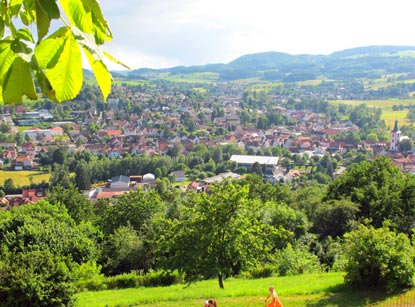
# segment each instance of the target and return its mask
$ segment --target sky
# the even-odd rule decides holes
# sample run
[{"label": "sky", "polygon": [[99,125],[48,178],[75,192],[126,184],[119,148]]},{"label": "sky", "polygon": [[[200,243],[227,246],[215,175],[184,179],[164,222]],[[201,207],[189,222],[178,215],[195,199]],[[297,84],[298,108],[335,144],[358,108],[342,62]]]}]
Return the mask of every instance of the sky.
[{"label": "sky", "polygon": [[[100,0],[101,7],[113,33],[113,40],[104,45],[104,49],[119,60],[134,69],[143,68],[167,68],[182,65],[186,66],[219,63],[228,63],[243,55],[271,51],[285,52],[291,54],[328,54],[345,49],[373,45],[398,45],[415,46],[415,2],[411,0],[248,0]],[[107,63],[109,69],[125,69],[117,65]]]}]

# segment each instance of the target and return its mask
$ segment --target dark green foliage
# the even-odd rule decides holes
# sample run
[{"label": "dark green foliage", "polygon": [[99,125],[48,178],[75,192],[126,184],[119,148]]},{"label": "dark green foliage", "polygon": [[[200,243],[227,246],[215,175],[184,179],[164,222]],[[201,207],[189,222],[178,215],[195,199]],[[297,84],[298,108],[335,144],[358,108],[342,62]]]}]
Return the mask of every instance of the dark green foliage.
[{"label": "dark green foliage", "polygon": [[255,279],[258,278],[264,278],[271,277],[275,272],[275,267],[274,267],[271,265],[261,265],[250,269],[244,276],[249,276],[247,277]]},{"label": "dark green foliage", "polygon": [[75,182],[78,189],[82,191],[85,190],[89,189],[91,185],[91,170],[87,163],[84,161],[80,161],[82,162],[78,163],[75,169]]},{"label": "dark green foliage", "polygon": [[45,201],[40,201],[35,204],[15,208],[0,215],[0,238],[3,247],[12,252],[23,253],[39,250],[47,250],[54,254],[69,258],[78,263],[86,262],[97,258],[97,247],[94,240],[97,235],[97,231],[93,226],[83,223],[77,226],[73,220],[68,214],[63,206],[56,205],[52,205]]},{"label": "dark green foliage", "polygon": [[97,230],[90,225],[83,223],[77,225],[61,205],[52,205],[45,201],[39,201],[38,203],[14,208],[9,211],[0,213],[1,260],[2,259],[0,276],[1,300],[5,306],[70,306],[75,289],[72,283],[77,277],[73,274],[72,269],[80,264],[97,259],[97,245],[94,240],[97,236]]},{"label": "dark green foliage", "polygon": [[0,266],[0,302],[1,306],[43,306],[47,307],[60,306],[72,306],[74,302],[72,297],[75,292],[69,259],[52,253],[47,250],[39,250],[23,253],[9,253],[3,254]]},{"label": "dark green foliage", "polygon": [[382,288],[391,291],[408,287],[413,286],[413,276],[415,272],[414,259],[415,254],[414,249],[406,235],[402,234],[397,234],[386,227],[376,229],[370,226],[359,225],[358,229],[345,235],[346,241],[344,246],[346,251],[347,262],[346,269],[346,281],[358,287],[375,288]]},{"label": "dark green foliage", "polygon": [[200,279],[217,278],[221,288],[223,288],[223,279],[237,274],[242,270],[256,264],[261,255],[267,251],[271,242],[264,237],[264,226],[260,220],[260,211],[259,202],[247,199],[248,187],[237,186],[230,182],[214,185],[209,187],[209,194],[189,194],[183,203],[180,213],[180,219],[163,219],[159,221],[162,230],[158,243],[159,264],[167,270],[178,270],[185,273],[185,277],[188,282]]},{"label": "dark green foliage", "polygon": [[61,148],[57,148],[52,155],[52,164],[56,164],[55,163],[59,165],[63,165],[65,162],[65,150]]},{"label": "dark green foliage", "polygon": [[64,188],[61,186],[57,186],[52,189],[51,193],[48,194],[47,200],[52,204],[60,204],[65,206],[69,214],[77,223],[81,223],[83,221],[89,221],[94,219],[93,206],[89,200],[82,194],[71,184],[68,188]]},{"label": "dark green foliage", "polygon": [[339,200],[345,198],[359,205],[358,217],[371,219],[372,223],[375,227],[380,227],[385,220],[390,219],[397,225],[401,225],[400,216],[402,209],[401,194],[404,188],[405,182],[405,176],[398,168],[394,167],[388,159],[382,156],[371,162],[365,161],[357,165],[352,165],[346,173],[336,179],[333,183],[329,185],[326,200],[335,199]]},{"label": "dark green foliage", "polygon": [[294,242],[306,234],[310,225],[305,213],[294,209],[283,203],[267,202],[262,211],[262,217],[264,224],[268,225],[275,229],[280,230],[273,236],[272,245],[274,249],[281,249],[286,247],[290,243]]},{"label": "dark green foliage", "polygon": [[109,235],[103,248],[103,257],[106,261],[103,268],[103,272],[111,275],[115,275],[123,273],[128,273],[134,270],[142,270],[147,268],[145,261],[146,257],[146,250],[142,241],[135,230],[129,226],[121,226],[120,228],[116,229],[114,233]]},{"label": "dark green foliage", "polygon": [[97,278],[93,278],[84,281],[78,286],[82,289],[86,291],[91,291],[104,290],[140,287],[151,287],[168,286],[174,284],[179,284],[183,282],[183,277],[177,272],[170,272],[170,273],[159,271],[155,271],[142,274],[135,272],[113,276],[105,277],[103,275]]},{"label": "dark green foliage", "polygon": [[160,210],[162,203],[160,196],[155,189],[146,192],[142,191],[135,191],[122,195],[118,200],[114,206],[109,206],[105,208],[105,212],[101,215],[99,223],[101,226],[105,234],[112,234],[117,229],[122,226],[131,225],[132,229],[140,232],[145,223],[150,220],[153,215]]},{"label": "dark green foliage", "polygon": [[322,239],[328,236],[334,237],[341,236],[350,230],[351,222],[355,220],[359,209],[358,205],[348,200],[343,199],[341,200],[332,200],[327,202],[323,202],[317,209],[314,216],[313,221],[312,219],[313,225],[311,231],[318,234]]}]

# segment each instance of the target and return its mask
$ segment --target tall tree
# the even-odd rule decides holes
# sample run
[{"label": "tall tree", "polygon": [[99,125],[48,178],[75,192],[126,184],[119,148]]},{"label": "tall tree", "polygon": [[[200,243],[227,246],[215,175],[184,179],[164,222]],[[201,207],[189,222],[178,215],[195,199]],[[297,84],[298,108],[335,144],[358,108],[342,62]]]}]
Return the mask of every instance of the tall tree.
[{"label": "tall tree", "polygon": [[358,217],[367,218],[371,219],[374,227],[380,227],[385,219],[390,219],[398,223],[397,217],[402,208],[401,194],[405,184],[405,176],[399,169],[393,166],[388,158],[382,156],[370,162],[365,161],[357,165],[352,165],[347,172],[336,179],[333,183],[329,185],[326,197],[326,200],[335,199],[349,199],[353,202],[359,204],[359,210]]},{"label": "tall tree", "polygon": [[76,167],[75,170],[75,183],[79,190],[86,190],[90,188],[91,184],[91,170],[89,166],[85,161],[81,161]]}]

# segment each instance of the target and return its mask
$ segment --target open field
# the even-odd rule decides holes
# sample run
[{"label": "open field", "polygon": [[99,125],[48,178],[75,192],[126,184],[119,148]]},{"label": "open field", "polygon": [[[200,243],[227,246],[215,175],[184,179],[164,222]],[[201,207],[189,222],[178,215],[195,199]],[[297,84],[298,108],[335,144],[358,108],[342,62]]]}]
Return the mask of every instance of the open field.
[{"label": "open field", "polygon": [[383,119],[388,127],[393,127],[395,120],[398,120],[400,125],[405,124],[411,124],[406,118],[408,111],[408,109],[394,111],[393,108],[394,105],[398,106],[402,106],[415,105],[415,99],[399,99],[377,100],[333,100],[329,103],[336,104],[343,104],[357,106],[355,105],[365,104],[370,107],[374,107],[381,108],[382,112],[381,119]]},{"label": "open field", "polygon": [[371,107],[378,107],[382,109],[388,109],[388,108],[392,109],[393,105],[401,105],[405,106],[410,105],[415,105],[415,98],[410,98],[412,99],[398,99],[376,100],[332,100],[329,102],[333,104],[337,104],[356,105],[365,104]]},{"label": "open field", "polygon": [[[343,284],[343,273],[323,273],[321,274],[309,274],[293,276],[264,278],[260,279],[230,279],[225,281],[225,289],[219,289],[217,280],[201,281],[189,286],[181,285],[175,285],[167,287],[147,288],[134,288],[119,290],[111,290],[95,292],[84,292],[77,295],[77,307],[122,306],[159,307],[175,306],[190,307],[203,307],[203,301],[211,297],[217,299],[219,307],[246,307],[251,300],[250,307],[264,307],[263,299],[268,293],[268,286],[274,285],[285,307],[354,307],[363,306],[387,299],[387,295],[381,291],[362,291],[354,290]],[[389,295],[390,299],[395,295]]]},{"label": "open field", "polygon": [[13,182],[16,187],[29,186],[32,179],[32,183],[40,183],[43,181],[49,182],[50,176],[50,174],[38,171],[8,171],[0,170],[0,185],[4,185],[4,181],[9,178],[10,178],[14,181]]},{"label": "open field", "polygon": [[209,72],[203,72],[199,73],[195,72],[196,73],[186,74],[172,74],[164,76],[158,76],[154,78],[157,79],[161,79],[166,80],[171,82],[186,83],[210,83],[218,81],[219,77],[219,73]]}]

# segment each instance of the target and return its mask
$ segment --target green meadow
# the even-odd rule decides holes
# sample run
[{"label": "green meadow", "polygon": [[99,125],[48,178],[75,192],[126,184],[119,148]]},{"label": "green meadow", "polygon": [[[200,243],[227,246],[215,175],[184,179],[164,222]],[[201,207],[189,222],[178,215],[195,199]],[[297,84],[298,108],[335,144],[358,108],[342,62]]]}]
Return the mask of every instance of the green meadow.
[{"label": "green meadow", "polygon": [[268,286],[273,285],[276,289],[284,307],[358,307],[399,297],[402,294],[387,294],[382,291],[364,291],[351,288],[344,284],[344,273],[322,273],[320,274],[308,274],[292,276],[274,277],[258,279],[229,279],[225,281],[225,289],[220,289],[216,280],[201,281],[190,285],[174,285],[166,287],[153,287],[132,288],[117,290],[110,290],[94,292],[82,292],[77,295],[76,307],[113,307],[117,306],[162,307],[172,306],[191,307],[202,307],[205,299],[214,298],[218,301],[218,307],[239,307],[246,306],[253,307],[264,306],[263,299],[268,295]]},{"label": "green meadow", "polygon": [[329,103],[336,104],[343,104],[355,106],[362,104],[366,104],[370,107],[374,107],[381,108],[382,112],[381,119],[383,119],[388,127],[393,127],[395,120],[399,121],[400,125],[405,124],[410,124],[406,118],[408,111],[408,109],[394,111],[393,108],[394,105],[398,106],[403,105],[401,106],[415,105],[415,97],[410,99],[399,99],[377,100],[333,100]]},{"label": "green meadow", "polygon": [[29,186],[31,182],[37,184],[43,182],[41,181],[49,182],[50,176],[50,174],[38,171],[8,171],[0,170],[0,185],[4,185],[4,181],[11,177],[12,181],[16,187]]}]

